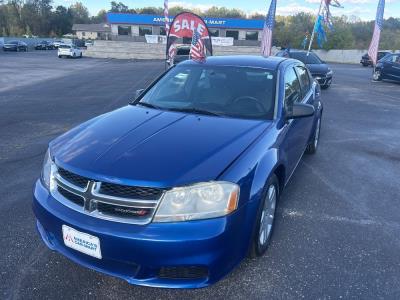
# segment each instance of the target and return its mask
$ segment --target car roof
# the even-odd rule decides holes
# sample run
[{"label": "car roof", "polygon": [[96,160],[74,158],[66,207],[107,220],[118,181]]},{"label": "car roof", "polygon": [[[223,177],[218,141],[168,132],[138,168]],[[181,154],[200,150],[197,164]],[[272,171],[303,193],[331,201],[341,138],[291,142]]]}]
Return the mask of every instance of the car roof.
[{"label": "car roof", "polygon": [[[232,66],[245,67],[264,68],[268,69],[273,70],[277,69],[281,62],[288,60],[287,58],[271,56],[267,57],[251,55],[235,55],[231,56],[213,56],[207,57],[203,64],[207,65],[216,66]],[[198,64],[198,62],[191,60],[186,60],[178,65],[185,65]]]}]

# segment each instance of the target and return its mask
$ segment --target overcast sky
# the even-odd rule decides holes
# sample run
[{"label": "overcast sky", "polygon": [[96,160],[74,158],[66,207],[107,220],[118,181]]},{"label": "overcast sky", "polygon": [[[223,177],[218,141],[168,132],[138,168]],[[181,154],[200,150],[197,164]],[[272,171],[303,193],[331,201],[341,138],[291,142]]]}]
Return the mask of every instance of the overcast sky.
[{"label": "overcast sky", "polygon": [[[214,5],[240,9],[250,14],[254,12],[266,13],[271,0],[253,0],[249,1],[237,0],[208,0],[200,1],[193,0],[189,1],[169,1],[170,7],[175,6],[181,6],[189,8],[199,8],[203,10],[208,8]],[[343,14],[349,16],[356,16],[364,20],[373,20],[375,16],[378,0],[338,0],[345,7],[341,9],[337,8],[332,8],[332,12],[334,16],[339,16]],[[291,15],[302,11],[314,13],[318,10],[320,0],[278,0],[277,5],[277,15]],[[80,0],[86,6],[87,6],[91,14],[95,15],[100,9],[110,9],[110,1],[106,0]],[[135,8],[147,6],[153,6],[162,7],[164,2],[161,0],[122,0],[123,3],[131,8]],[[385,18],[392,17],[400,18],[400,0],[386,0]],[[68,6],[77,1],[71,0],[54,0],[54,4]]]}]

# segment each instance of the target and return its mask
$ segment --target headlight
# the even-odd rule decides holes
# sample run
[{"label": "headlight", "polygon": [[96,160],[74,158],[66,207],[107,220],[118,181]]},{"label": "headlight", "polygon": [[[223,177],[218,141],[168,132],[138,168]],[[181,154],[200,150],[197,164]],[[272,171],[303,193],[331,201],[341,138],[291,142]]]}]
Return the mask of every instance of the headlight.
[{"label": "headlight", "polygon": [[185,187],[175,188],[165,193],[161,201],[160,205],[154,217],[154,222],[168,222],[185,221],[210,218],[218,217],[226,215],[236,210],[239,197],[239,186],[235,184],[226,182],[207,182]]},{"label": "headlight", "polygon": [[51,158],[51,156],[49,150],[47,150],[44,160],[43,165],[41,176],[42,181],[49,191],[52,191],[55,187],[55,183],[54,174],[56,170],[56,167],[54,163]]},{"label": "headlight", "polygon": [[333,75],[333,71],[331,70],[329,70],[326,75],[329,76]]}]

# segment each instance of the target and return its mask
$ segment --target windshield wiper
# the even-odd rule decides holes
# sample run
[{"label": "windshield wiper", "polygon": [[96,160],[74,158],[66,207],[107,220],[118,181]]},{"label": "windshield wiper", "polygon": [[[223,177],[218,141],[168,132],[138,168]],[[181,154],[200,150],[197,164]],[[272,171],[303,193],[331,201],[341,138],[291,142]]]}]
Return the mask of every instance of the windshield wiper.
[{"label": "windshield wiper", "polygon": [[140,102],[136,103],[136,105],[140,105],[146,107],[156,109],[161,109],[161,108],[155,105],[145,102]]},{"label": "windshield wiper", "polygon": [[207,115],[216,116],[220,116],[222,115],[214,112],[213,112],[196,108],[170,108],[167,110],[181,112],[191,113]]}]

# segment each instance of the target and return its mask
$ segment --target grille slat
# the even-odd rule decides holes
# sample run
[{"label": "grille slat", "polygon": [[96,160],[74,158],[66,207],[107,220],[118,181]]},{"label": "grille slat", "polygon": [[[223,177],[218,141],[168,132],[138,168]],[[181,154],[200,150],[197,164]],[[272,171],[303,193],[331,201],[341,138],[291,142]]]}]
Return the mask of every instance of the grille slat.
[{"label": "grille slat", "polygon": [[77,186],[81,188],[85,188],[87,185],[89,181],[89,179],[85,177],[75,174],[59,167],[58,170],[59,175],[64,179],[71,183],[72,184]]},{"label": "grille slat", "polygon": [[57,190],[57,191],[64,197],[75,204],[80,206],[83,207],[84,205],[84,198],[68,191],[63,188],[59,186],[58,185]]},{"label": "grille slat", "polygon": [[161,189],[145,187],[138,187],[121,185],[117,184],[106,183],[102,182],[99,192],[100,194],[112,196],[117,197],[135,199],[148,199],[157,200],[161,197],[163,190]]}]

